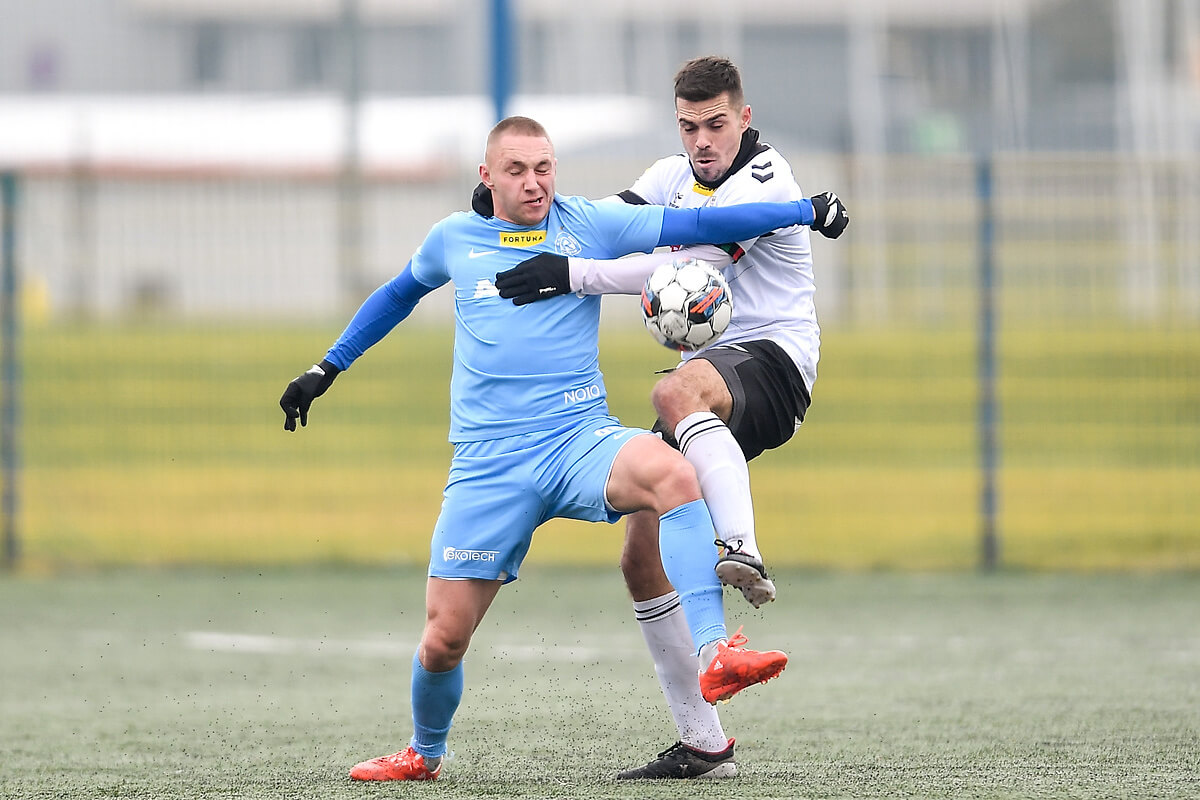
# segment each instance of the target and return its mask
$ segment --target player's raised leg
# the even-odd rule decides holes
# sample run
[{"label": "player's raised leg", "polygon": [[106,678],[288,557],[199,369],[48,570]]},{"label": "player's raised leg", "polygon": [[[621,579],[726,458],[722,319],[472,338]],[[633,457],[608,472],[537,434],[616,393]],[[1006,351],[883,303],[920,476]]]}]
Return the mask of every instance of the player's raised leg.
[{"label": "player's raised leg", "polygon": [[694,467],[723,551],[715,569],[722,583],[738,588],[755,608],[775,599],[776,588],[768,576],[756,541],[753,506],[747,461],[736,439],[725,422],[732,415],[733,399],[725,380],[711,362],[695,357],[657,383],[652,392],[652,401],[667,430],[672,433],[681,453]]},{"label": "player's raised leg", "polygon": [[462,661],[474,631],[502,585],[500,581],[472,579],[448,580],[432,577],[427,582],[426,608],[427,618],[420,644],[413,660],[411,692],[414,733],[408,747],[396,753],[359,763],[349,772],[353,780],[379,781],[406,780],[434,780],[440,775],[448,734],[463,693],[463,674]]}]

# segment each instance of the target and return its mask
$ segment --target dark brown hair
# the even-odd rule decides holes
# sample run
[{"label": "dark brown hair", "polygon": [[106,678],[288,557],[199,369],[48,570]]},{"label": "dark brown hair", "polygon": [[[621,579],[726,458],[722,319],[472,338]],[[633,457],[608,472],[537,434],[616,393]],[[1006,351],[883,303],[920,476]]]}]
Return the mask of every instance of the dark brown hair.
[{"label": "dark brown hair", "polygon": [[674,84],[676,98],[691,102],[697,102],[712,99],[724,92],[729,93],[731,103],[736,106],[741,106],[744,101],[740,72],[730,60],[716,56],[706,56],[693,59],[684,64],[676,74]]}]

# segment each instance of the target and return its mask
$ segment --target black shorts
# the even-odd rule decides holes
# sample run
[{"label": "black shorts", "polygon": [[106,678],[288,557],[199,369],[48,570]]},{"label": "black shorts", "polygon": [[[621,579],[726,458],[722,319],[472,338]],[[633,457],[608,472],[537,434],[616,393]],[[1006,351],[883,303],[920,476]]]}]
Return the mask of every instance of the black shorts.
[{"label": "black shorts", "polygon": [[[780,346],[769,340],[755,340],[710,348],[697,357],[710,362],[722,377],[732,397],[732,412],[728,425],[748,461],[765,451],[779,447],[791,438],[810,405],[810,395],[802,376],[792,360]],[[666,431],[660,418],[652,428],[674,447],[678,447],[672,431]]]}]

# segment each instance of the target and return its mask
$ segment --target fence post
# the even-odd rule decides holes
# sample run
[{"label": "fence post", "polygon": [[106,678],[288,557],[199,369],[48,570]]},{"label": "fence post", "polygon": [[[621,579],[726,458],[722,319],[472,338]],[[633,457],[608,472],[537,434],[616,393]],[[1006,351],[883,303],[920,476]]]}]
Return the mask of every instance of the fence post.
[{"label": "fence post", "polygon": [[995,219],[993,160],[992,155],[982,155],[977,160],[976,179],[979,214],[978,290],[979,294],[977,364],[979,388],[978,420],[981,484],[980,507],[981,535],[981,568],[985,571],[995,571],[999,562],[999,544],[997,526],[997,464],[998,460],[997,427],[995,308],[996,304],[996,282],[994,265],[995,247],[994,235]]},{"label": "fence post", "polygon": [[17,520],[17,491],[19,459],[17,443],[17,433],[19,405],[18,320],[19,305],[17,301],[18,281],[16,258],[16,210],[18,191],[17,175],[11,172],[0,173],[0,339],[0,370],[3,380],[0,398],[0,467],[3,471],[3,485],[0,491],[0,523],[3,529],[3,549],[0,563],[7,571],[15,568],[19,555]]},{"label": "fence post", "polygon": [[513,76],[512,63],[514,55],[513,51],[511,10],[509,0],[490,0],[490,59],[488,72],[494,115],[497,122],[507,115],[509,103],[513,89]]}]

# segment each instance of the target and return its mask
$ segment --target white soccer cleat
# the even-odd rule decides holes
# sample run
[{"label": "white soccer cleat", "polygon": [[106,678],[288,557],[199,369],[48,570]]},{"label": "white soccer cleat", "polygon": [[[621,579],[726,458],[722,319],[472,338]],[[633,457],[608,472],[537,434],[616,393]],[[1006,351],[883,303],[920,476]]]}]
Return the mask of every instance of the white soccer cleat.
[{"label": "white soccer cleat", "polygon": [[761,559],[741,552],[735,547],[719,538],[716,543],[724,551],[715,568],[716,573],[722,584],[738,588],[746,599],[756,608],[775,600],[776,590],[774,583],[769,579]]}]

